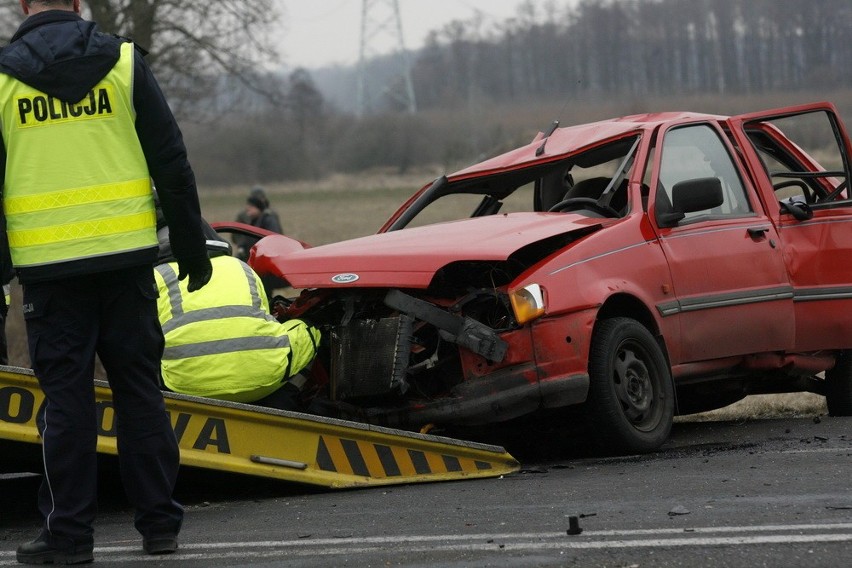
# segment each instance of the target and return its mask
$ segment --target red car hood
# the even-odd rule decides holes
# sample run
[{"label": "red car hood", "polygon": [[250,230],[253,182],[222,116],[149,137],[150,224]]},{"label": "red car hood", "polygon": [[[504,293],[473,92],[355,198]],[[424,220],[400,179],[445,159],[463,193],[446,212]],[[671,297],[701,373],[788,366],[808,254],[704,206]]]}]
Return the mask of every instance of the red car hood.
[{"label": "red car hood", "polygon": [[523,246],[551,237],[601,225],[602,220],[571,214],[516,213],[495,215],[385,233],[304,249],[302,244],[285,236],[275,235],[260,239],[252,253],[251,264],[259,273],[272,273],[284,278],[293,288],[381,287],[426,288],[436,271],[451,262],[479,260],[501,262]]}]

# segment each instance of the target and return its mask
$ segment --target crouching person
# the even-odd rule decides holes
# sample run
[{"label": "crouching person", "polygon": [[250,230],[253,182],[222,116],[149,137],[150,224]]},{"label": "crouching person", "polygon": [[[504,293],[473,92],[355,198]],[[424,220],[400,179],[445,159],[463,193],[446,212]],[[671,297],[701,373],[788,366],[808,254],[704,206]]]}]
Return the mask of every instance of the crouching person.
[{"label": "crouching person", "polygon": [[320,331],[300,320],[294,319],[280,323],[269,311],[267,296],[260,278],[247,264],[230,255],[229,244],[216,238],[215,232],[208,227],[208,246],[213,267],[213,276],[207,286],[190,294],[185,281],[178,281],[178,267],[171,257],[167,227],[160,229],[160,262],[155,268],[155,277],[159,292],[158,311],[165,338],[165,348],[162,360],[162,376],[165,386],[174,392],[237,402],[248,403],[286,410],[300,410],[299,395],[305,379],[298,373],[309,365],[315,356],[320,339]]}]

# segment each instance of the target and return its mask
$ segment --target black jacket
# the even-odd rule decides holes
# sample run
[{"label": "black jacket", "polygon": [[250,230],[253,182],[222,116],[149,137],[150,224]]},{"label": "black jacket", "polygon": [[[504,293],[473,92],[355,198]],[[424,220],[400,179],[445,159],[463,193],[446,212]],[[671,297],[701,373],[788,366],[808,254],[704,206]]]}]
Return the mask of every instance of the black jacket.
[{"label": "black jacket", "polygon": [[[99,32],[94,22],[86,21],[74,12],[62,10],[50,10],[35,14],[24,21],[7,46],[0,51],[0,71],[54,97],[70,103],[77,103],[110,72],[119,59],[121,43],[127,40]],[[190,263],[206,255],[205,240],[201,230],[201,217],[194,174],[189,164],[181,132],[161,91],[149,68],[141,56],[135,57],[133,101],[137,115],[136,131],[166,219],[169,225],[173,251],[178,260]],[[69,262],[51,266],[26,268],[18,271],[19,280],[24,283],[73,276],[154,263],[157,257],[157,247],[147,250]],[[5,144],[0,144],[0,170],[5,172],[6,162]],[[0,264],[9,254],[0,250]],[[5,233],[0,240],[0,247],[6,245]]]}]

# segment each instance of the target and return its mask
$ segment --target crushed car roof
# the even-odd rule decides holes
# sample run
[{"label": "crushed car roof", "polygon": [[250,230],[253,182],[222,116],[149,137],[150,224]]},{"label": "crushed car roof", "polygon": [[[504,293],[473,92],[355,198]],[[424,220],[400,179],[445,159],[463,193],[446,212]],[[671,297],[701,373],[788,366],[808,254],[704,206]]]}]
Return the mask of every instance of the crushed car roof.
[{"label": "crushed car roof", "polygon": [[[574,153],[585,148],[597,146],[633,133],[656,130],[660,125],[699,120],[722,120],[728,118],[723,116],[690,112],[664,112],[660,113],[639,114],[573,126],[558,128],[547,138],[540,132],[529,144],[468,167],[452,174],[447,178],[453,181],[470,177],[493,174],[502,171],[547,162],[565,154]],[[539,150],[544,144],[544,151]]]}]

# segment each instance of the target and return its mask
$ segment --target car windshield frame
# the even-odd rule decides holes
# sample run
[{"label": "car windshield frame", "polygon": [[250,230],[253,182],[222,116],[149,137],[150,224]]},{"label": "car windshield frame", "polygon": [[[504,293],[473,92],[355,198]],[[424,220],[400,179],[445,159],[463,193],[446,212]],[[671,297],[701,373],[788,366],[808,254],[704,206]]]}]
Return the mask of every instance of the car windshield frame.
[{"label": "car windshield frame", "polygon": [[[533,200],[526,212],[548,213],[548,201],[542,198],[547,183],[569,183],[562,188],[562,195],[582,179],[574,180],[570,172],[575,168],[592,171],[597,167],[611,167],[606,176],[609,180],[597,199],[601,207],[611,207],[615,192],[622,186],[626,192],[625,182],[633,172],[643,136],[640,131],[632,131],[614,139],[608,139],[594,145],[582,147],[573,152],[561,154],[558,158],[531,164],[524,164],[501,171],[452,180],[446,176],[438,178],[411,201],[385,230],[389,232],[407,228],[427,208],[442,198],[453,195],[481,195],[482,199],[466,217],[461,215],[454,220],[492,215],[500,212],[502,201],[520,189],[534,183]],[[627,203],[621,217],[629,211],[629,198],[625,197]],[[592,216],[589,209],[580,208],[575,210]]]}]

